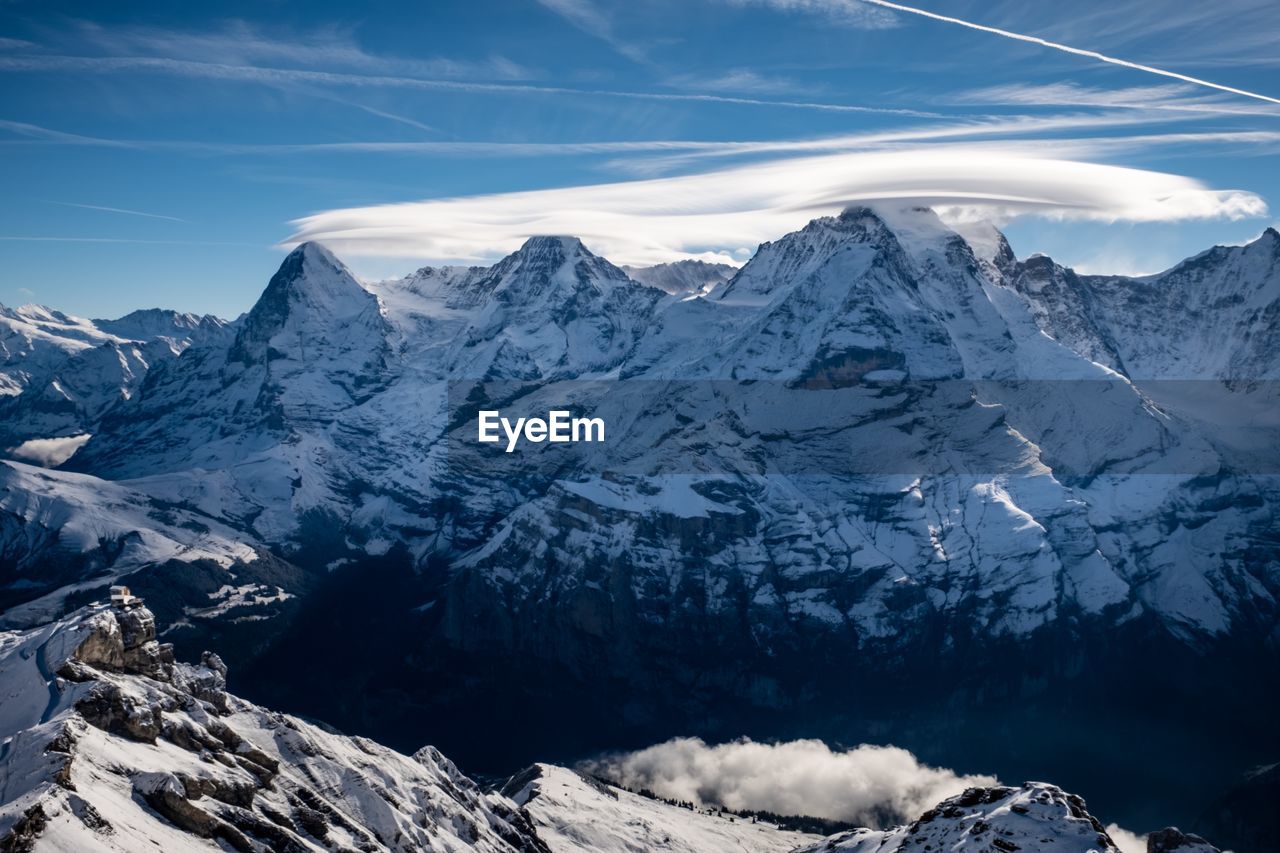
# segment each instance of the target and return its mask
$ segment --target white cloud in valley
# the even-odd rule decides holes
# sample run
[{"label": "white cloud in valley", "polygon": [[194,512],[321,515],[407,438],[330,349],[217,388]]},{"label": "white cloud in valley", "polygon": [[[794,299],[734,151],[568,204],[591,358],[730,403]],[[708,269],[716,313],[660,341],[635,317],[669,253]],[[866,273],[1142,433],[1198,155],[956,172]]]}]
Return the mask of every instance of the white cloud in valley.
[{"label": "white cloud in valley", "polygon": [[7,451],[11,457],[46,467],[56,467],[69,459],[92,437],[88,433],[74,436],[28,440]]},{"label": "white cloud in valley", "polygon": [[746,739],[712,746],[697,738],[677,738],[639,751],[607,757],[587,765],[583,768],[634,790],[647,789],[663,797],[709,806],[716,805],[736,810],[755,810],[787,815],[805,815],[877,826],[910,821],[942,800],[969,787],[996,784],[995,777],[979,775],[963,776],[948,769],[931,767],[921,763],[911,752],[897,747],[865,745],[835,752],[819,740],[799,740],[770,744]]},{"label": "white cloud in valley", "polygon": [[1015,146],[957,144],[888,151],[856,152],[789,158],[681,176],[334,209],[298,219],[285,246],[313,239],[351,256],[411,257],[435,261],[484,261],[516,248],[531,235],[572,234],[615,263],[650,264],[690,257],[725,260],[804,225],[810,219],[859,203],[925,204],[956,213],[1003,220],[1029,214],[1058,219],[1153,222],[1261,217],[1268,212],[1265,202],[1251,191],[1214,189],[1193,178],[1156,171],[1041,156]]},{"label": "white cloud in valley", "polygon": [[1106,826],[1107,833],[1122,853],[1147,853],[1146,836],[1131,832],[1113,823]]}]

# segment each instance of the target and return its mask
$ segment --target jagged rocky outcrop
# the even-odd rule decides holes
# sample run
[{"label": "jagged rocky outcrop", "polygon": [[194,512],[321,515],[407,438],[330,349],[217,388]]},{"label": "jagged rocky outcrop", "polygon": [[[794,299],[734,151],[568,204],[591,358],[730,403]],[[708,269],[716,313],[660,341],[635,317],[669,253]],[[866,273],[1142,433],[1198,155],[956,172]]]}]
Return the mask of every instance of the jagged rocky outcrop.
[{"label": "jagged rocky outcrop", "polygon": [[1280,232],[1268,227],[1257,239],[1243,246],[1218,246],[1186,260],[1164,273],[1140,278],[1096,275],[1081,276],[1041,255],[1018,264],[1008,284],[1024,296],[1040,327],[1048,334],[1089,357],[1119,369],[1134,380],[1199,380],[1220,379],[1273,380],[1279,377],[1276,356],[1280,341],[1276,320],[1280,315]]},{"label": "jagged rocky outcrop", "polygon": [[852,851],[856,853],[887,853],[910,850],[1000,851],[1007,853],[1026,850],[1042,850],[1115,853],[1120,851],[1099,821],[1089,813],[1083,800],[1052,785],[1041,783],[1026,783],[1019,788],[1003,787],[973,788],[947,799],[908,825],[885,831],[862,829],[832,838],[804,849],[804,853],[819,853],[823,851]]},{"label": "jagged rocky outcrop", "polygon": [[547,851],[524,815],[508,800],[484,794],[449,761],[429,746],[409,758],[363,738],[349,738],[253,705],[226,693],[226,668],[215,654],[206,654],[197,666],[174,661],[171,647],[157,643],[153,615],[141,605],[122,609],[99,606],[84,609],[55,624],[24,633],[0,635],[0,689],[6,695],[0,768],[6,780],[0,802],[0,850],[78,849],[165,850],[211,849],[215,845],[242,851],[366,850]]},{"label": "jagged rocky outcrop", "polygon": [[1147,853],[1219,853],[1219,849],[1199,836],[1191,833],[1185,833],[1175,827],[1168,827],[1149,834],[1147,838]]}]

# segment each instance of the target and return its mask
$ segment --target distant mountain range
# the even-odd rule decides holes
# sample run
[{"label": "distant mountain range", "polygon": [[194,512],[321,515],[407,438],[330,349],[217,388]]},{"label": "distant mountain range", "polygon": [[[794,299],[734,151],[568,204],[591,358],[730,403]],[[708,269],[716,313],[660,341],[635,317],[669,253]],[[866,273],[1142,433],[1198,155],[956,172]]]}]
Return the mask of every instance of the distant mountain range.
[{"label": "distant mountain range", "polygon": [[[154,310],[93,322],[42,308],[0,309],[0,441],[14,461],[0,463],[0,616],[14,628],[50,623],[122,579],[145,594],[163,637],[189,656],[216,647],[236,664],[246,696],[411,750],[430,737],[470,767],[495,773],[683,734],[895,742],[945,766],[1059,780],[1133,826],[1185,822],[1254,765],[1276,760],[1279,569],[1280,235],[1271,228],[1246,246],[1216,247],[1153,277],[1081,276],[1041,256],[1020,260],[990,226],[950,228],[928,209],[853,208],[763,245],[739,271],[697,263],[624,271],[570,237],[537,237],[492,267],[426,268],[396,281],[362,283],[323,247],[305,243],[290,254],[249,313],[232,322]],[[470,441],[479,404],[544,411],[551,403],[603,414],[617,437],[605,454],[506,458]]]}]

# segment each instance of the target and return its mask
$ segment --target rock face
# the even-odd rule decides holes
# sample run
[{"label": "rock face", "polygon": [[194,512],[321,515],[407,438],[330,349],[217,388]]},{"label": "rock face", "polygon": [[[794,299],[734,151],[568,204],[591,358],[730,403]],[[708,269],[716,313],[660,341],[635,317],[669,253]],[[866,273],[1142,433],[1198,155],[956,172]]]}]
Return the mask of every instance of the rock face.
[{"label": "rock face", "polygon": [[726,264],[692,260],[683,260],[646,267],[625,266],[621,268],[632,279],[672,295],[687,296],[709,291],[731,279],[739,268]]},{"label": "rock face", "polygon": [[5,696],[40,683],[37,667],[55,667],[58,676],[47,683],[48,705],[6,708],[2,716],[5,740],[0,762],[6,781],[0,808],[0,850],[78,849],[165,850],[207,849],[211,841],[242,851],[368,850],[547,851],[520,811],[507,800],[486,795],[437,752],[428,748],[409,758],[365,739],[344,737],[250,704],[224,692],[226,669],[216,655],[206,654],[198,667],[179,663],[155,639],[153,616],[142,606],[123,611],[99,606],[80,611],[53,626],[22,634],[0,634],[0,689]]},{"label": "rock face", "polygon": [[1147,838],[1147,853],[1219,853],[1218,848],[1196,835],[1182,832],[1175,827],[1169,827],[1149,834]]}]

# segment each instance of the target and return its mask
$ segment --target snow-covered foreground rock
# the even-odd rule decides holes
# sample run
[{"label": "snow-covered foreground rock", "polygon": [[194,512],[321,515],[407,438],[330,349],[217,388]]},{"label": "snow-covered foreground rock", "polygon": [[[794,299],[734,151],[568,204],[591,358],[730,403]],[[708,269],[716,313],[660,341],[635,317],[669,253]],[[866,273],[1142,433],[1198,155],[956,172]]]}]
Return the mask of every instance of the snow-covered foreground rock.
[{"label": "snow-covered foreground rock", "polygon": [[244,850],[546,851],[521,813],[503,798],[483,793],[438,752],[428,746],[409,758],[364,738],[349,738],[238,699],[225,691],[226,668],[216,655],[205,655],[198,666],[174,662],[171,648],[157,644],[152,613],[141,607],[124,610],[95,605],[42,629],[0,636],[0,848],[7,850]]}]

